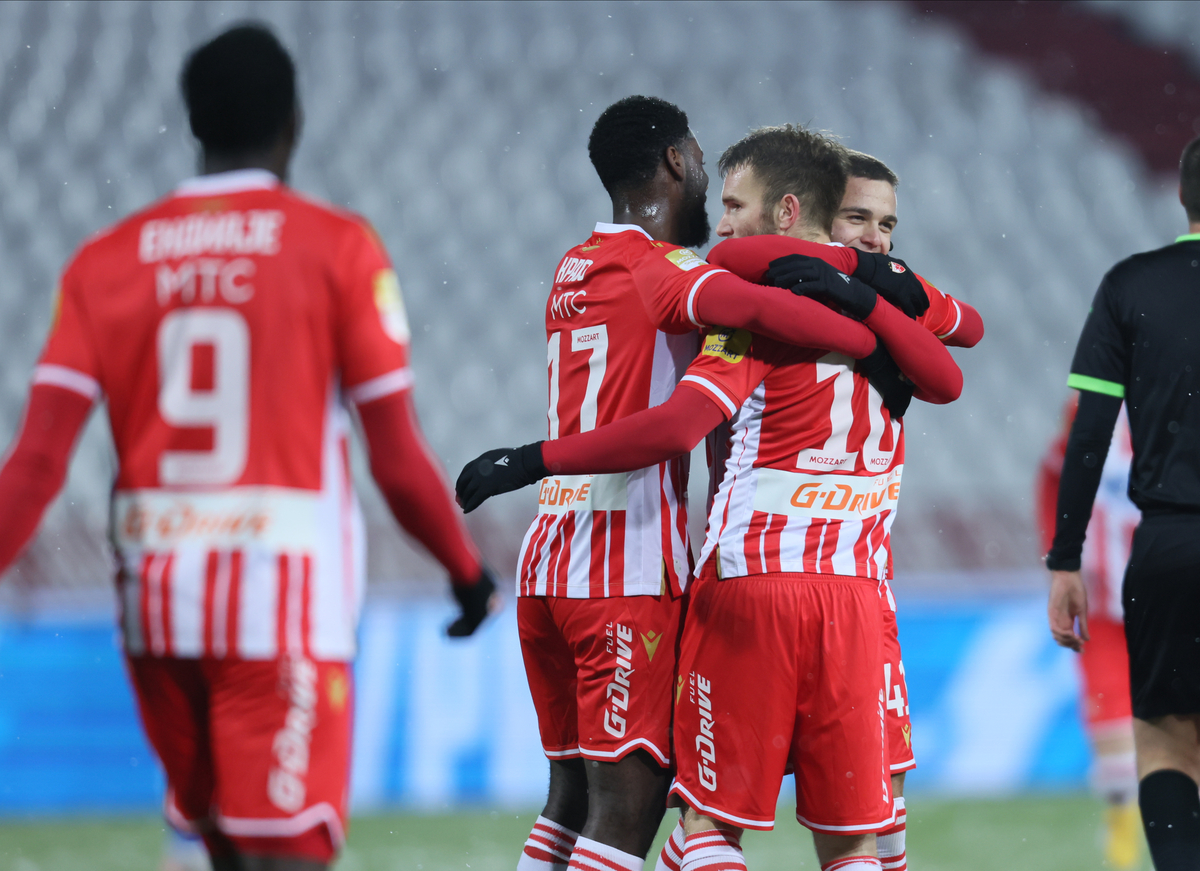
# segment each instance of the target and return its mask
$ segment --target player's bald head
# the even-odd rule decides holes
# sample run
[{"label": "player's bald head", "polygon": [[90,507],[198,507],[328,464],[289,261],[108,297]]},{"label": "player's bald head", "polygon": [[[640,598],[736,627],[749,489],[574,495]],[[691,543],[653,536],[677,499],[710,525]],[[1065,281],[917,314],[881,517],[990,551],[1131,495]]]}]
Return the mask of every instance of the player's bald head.
[{"label": "player's bald head", "polygon": [[273,33],[263,25],[252,23],[233,27],[193,51],[184,64],[180,81],[192,131],[209,154],[237,154],[272,148],[294,121],[297,107],[295,69],[291,57]]},{"label": "player's bald head", "polygon": [[654,178],[666,149],[672,146],[679,147],[690,135],[687,114],[674,104],[658,98],[637,95],[624,98],[605,109],[593,127],[588,143],[589,157],[609,195],[635,190]]}]

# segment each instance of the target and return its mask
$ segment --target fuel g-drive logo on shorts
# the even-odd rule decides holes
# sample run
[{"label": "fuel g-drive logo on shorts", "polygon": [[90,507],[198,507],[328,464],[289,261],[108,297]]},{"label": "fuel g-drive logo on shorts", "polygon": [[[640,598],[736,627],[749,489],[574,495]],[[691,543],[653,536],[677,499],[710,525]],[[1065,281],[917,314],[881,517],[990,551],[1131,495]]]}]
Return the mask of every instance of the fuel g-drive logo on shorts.
[{"label": "fuel g-drive logo on shorts", "polygon": [[697,761],[700,784],[710,791],[715,791],[717,786],[717,778],[715,770],[715,761],[714,718],[712,710],[710,681],[692,671],[689,675],[689,700],[697,705],[699,712],[699,731],[695,739],[695,748],[701,758]]},{"label": "fuel g-drive logo on shorts", "polygon": [[623,738],[626,733],[626,720],[622,713],[628,710],[630,691],[630,677],[634,671],[632,664],[633,649],[631,643],[635,639],[633,630],[619,623],[610,623],[606,625],[607,651],[616,653],[616,663],[613,680],[609,682],[606,691],[606,698],[610,700],[604,715],[604,730],[616,738]]}]

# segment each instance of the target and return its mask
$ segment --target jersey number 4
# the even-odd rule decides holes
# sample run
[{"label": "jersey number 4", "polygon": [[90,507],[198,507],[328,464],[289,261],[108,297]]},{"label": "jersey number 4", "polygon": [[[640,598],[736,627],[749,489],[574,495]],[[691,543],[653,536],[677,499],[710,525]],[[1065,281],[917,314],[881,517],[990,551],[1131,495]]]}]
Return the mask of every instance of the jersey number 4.
[{"label": "jersey number 4", "polygon": [[158,411],[163,421],[171,427],[212,430],[212,450],[166,450],[159,458],[159,480],[163,485],[227,485],[237,482],[245,468],[248,454],[250,330],[243,316],[235,310],[218,308],[175,310],[164,317],[157,332],[157,351],[159,380]]}]

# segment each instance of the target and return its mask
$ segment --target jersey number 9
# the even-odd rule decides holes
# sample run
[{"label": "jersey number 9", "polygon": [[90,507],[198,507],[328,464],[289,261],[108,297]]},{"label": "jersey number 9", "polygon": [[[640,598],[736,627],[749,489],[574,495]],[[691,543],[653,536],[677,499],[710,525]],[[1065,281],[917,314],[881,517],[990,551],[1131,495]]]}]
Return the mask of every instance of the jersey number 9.
[{"label": "jersey number 9", "polygon": [[[250,331],[244,317],[235,310],[220,308],[179,309],[166,315],[158,328],[157,345],[159,384],[158,409],[163,422],[177,428],[207,428],[212,430],[212,450],[166,450],[159,458],[159,480],[162,485],[216,486],[233,484],[243,475],[248,453]],[[200,349],[211,349],[211,383],[197,384],[210,378],[196,364]]]}]

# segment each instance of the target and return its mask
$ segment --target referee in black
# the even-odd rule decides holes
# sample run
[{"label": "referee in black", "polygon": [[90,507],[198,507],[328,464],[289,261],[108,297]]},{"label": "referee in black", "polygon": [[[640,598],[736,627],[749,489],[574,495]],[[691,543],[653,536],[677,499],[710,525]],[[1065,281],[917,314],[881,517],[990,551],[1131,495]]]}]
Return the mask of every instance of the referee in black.
[{"label": "referee in black", "polygon": [[1187,145],[1181,159],[1180,199],[1188,216],[1189,232],[1165,248],[1132,256],[1113,267],[1101,282],[1077,346],[1067,385],[1080,391],[1078,411],[1069,436],[1058,497],[1055,539],[1045,564],[1053,573],[1048,612],[1055,641],[1078,652],[1088,639],[1086,591],[1079,571],[1082,545],[1113,429],[1123,402],[1127,404],[1133,450],[1129,496],[1142,512],[1124,581],[1123,594],[1139,784],[1139,804],[1154,865],[1158,871],[1200,870],[1200,477],[1200,137]]}]

